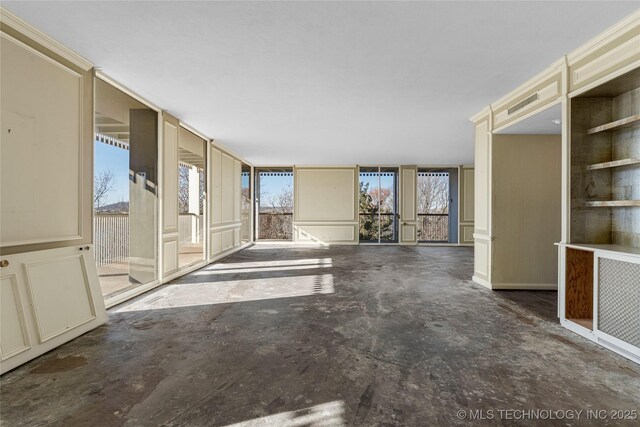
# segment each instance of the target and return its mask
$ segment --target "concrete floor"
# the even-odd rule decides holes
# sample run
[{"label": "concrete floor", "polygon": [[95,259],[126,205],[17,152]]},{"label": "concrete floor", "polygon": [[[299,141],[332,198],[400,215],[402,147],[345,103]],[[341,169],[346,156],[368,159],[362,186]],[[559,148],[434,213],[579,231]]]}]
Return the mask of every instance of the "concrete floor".
[{"label": "concrete floor", "polygon": [[257,245],[109,311],[109,323],[1,377],[0,414],[2,425],[117,426],[230,425],[253,426],[362,425],[445,426],[469,423],[457,417],[458,410],[485,409],[483,425],[514,425],[514,420],[500,420],[499,410],[584,410],[579,420],[554,420],[544,425],[609,425],[615,420],[586,420],[586,410],[640,409],[640,367],[560,327],[555,317],[556,292],[491,292],[470,282],[473,252],[471,248],[373,246],[318,248]]}]

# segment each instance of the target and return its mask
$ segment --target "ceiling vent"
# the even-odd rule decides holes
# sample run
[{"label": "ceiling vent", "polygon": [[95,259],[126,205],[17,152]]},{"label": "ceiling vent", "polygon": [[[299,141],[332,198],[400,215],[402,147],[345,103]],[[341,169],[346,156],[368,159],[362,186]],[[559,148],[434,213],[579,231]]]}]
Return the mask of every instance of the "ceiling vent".
[{"label": "ceiling vent", "polygon": [[516,104],[507,110],[508,115],[510,115],[518,111],[528,105],[538,100],[538,94],[537,92],[532,95],[524,100]]}]

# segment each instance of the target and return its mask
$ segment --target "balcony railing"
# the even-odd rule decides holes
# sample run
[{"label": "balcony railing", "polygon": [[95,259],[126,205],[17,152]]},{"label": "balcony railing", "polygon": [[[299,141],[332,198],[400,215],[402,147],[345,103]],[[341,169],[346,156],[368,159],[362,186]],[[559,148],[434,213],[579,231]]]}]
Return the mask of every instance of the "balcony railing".
[{"label": "balcony railing", "polygon": [[[359,213],[360,223],[360,240],[364,242],[377,242],[379,232],[380,242],[397,242],[397,214],[393,213],[377,212],[375,213]],[[364,229],[364,225],[368,221],[372,221],[372,229],[368,230]],[[379,230],[378,229],[378,220],[380,225]]]},{"label": "balcony railing", "polygon": [[448,242],[449,238],[448,234],[449,228],[449,214],[418,214],[417,231],[419,241],[430,242]]},{"label": "balcony railing", "polygon": [[[98,267],[118,263],[124,263],[128,262],[129,254],[129,227],[130,225],[129,214],[124,213],[122,214],[94,214],[94,242],[96,262]],[[192,243],[201,241],[204,231],[204,217],[201,215],[189,214],[179,214],[179,243]]]},{"label": "balcony railing", "polygon": [[258,213],[258,239],[273,240],[292,240],[293,224],[293,213],[262,212]]}]

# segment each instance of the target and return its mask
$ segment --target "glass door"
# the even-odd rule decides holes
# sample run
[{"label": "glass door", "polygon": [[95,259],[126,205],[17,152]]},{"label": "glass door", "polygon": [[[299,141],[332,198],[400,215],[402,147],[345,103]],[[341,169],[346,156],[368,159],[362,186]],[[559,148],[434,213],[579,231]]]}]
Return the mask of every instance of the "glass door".
[{"label": "glass door", "polygon": [[432,243],[444,243],[449,242],[449,230],[450,226],[449,222],[450,202],[450,174],[449,170],[418,169],[418,176],[417,188],[418,196],[418,225],[417,229],[418,237],[418,241]]},{"label": "glass door", "polygon": [[397,200],[398,168],[370,167],[360,167],[359,196],[359,238],[361,243],[398,243],[398,219]]},{"label": "glass door", "polygon": [[256,171],[255,180],[256,192],[256,233],[257,239],[268,240],[291,240],[293,232],[293,170],[289,168],[274,168],[270,169],[260,169]]}]

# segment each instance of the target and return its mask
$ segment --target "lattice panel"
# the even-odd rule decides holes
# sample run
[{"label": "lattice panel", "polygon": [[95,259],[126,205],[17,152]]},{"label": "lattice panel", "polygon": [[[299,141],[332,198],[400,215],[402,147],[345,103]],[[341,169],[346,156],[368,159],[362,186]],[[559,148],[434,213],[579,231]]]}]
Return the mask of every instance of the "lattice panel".
[{"label": "lattice panel", "polygon": [[599,275],[598,292],[599,296],[598,329],[612,336],[640,348],[640,264],[604,258],[599,258]]}]

